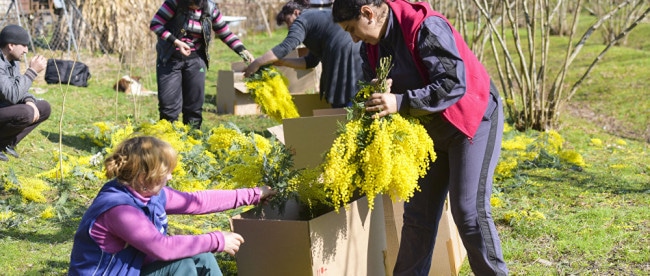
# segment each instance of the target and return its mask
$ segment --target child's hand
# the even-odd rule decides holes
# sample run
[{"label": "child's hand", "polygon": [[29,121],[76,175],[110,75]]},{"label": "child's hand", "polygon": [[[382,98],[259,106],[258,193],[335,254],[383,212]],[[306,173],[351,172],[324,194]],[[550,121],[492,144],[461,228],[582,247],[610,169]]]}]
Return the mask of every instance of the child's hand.
[{"label": "child's hand", "polygon": [[267,198],[271,197],[277,193],[278,192],[274,190],[269,186],[261,186],[263,187],[259,187],[261,193],[260,196],[260,202],[262,202],[266,200]]},{"label": "child's hand", "polygon": [[181,54],[185,56],[189,56],[191,53],[191,48],[184,42],[178,39],[177,38],[174,42],[174,44],[178,49],[181,53]]},{"label": "child's hand", "polygon": [[249,64],[255,60],[255,57],[247,50],[245,50],[241,52],[242,59],[244,60],[246,64]]},{"label": "child's hand", "polygon": [[222,233],[224,237],[224,241],[225,243],[223,251],[227,253],[232,256],[235,256],[239,249],[240,245],[244,243],[244,239],[243,238],[240,234],[232,232],[222,232]]}]

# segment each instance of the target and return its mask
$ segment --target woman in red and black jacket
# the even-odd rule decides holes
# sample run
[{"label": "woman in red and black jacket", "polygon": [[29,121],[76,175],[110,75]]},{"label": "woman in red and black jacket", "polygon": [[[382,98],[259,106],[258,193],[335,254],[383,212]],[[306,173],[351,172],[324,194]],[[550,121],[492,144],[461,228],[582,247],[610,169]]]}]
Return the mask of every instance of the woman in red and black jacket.
[{"label": "woman in red and black jacket", "polygon": [[504,119],[500,98],[486,70],[446,18],[432,9],[427,2],[412,3],[402,0],[351,0],[333,2],[333,20],[349,33],[354,41],[364,41],[360,51],[363,61],[364,77],[368,80],[375,78],[374,70],[380,57],[392,56],[393,66],[389,75],[390,91],[377,91],[366,103],[366,111],[376,112],[375,118],[395,113],[426,118],[422,121],[433,141],[437,159],[431,164],[427,175],[419,180],[420,190],[404,206],[404,223],[394,275],[428,275],[439,222],[447,193],[449,193],[451,211],[467,251],[471,267],[476,275],[507,275],[508,271],[502,255],[500,242],[490,210],[490,201],[493,173],[499,158]]}]

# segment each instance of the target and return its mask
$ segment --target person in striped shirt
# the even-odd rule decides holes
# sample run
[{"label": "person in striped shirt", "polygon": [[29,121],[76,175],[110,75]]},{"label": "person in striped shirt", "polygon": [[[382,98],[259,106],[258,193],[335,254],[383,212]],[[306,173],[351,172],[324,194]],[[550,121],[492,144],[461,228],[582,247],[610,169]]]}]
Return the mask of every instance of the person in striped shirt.
[{"label": "person in striped shirt", "polygon": [[209,58],[208,49],[212,35],[212,31],[227,45],[245,61],[251,61],[255,59],[237,36],[231,32],[219,9],[212,0],[165,0],[151,21],[150,28],[159,38],[156,46],[157,56],[157,78],[160,120],[176,121],[182,111],[183,122],[195,128],[200,129],[202,121],[202,107],[204,102],[205,86],[205,74],[209,65]]}]

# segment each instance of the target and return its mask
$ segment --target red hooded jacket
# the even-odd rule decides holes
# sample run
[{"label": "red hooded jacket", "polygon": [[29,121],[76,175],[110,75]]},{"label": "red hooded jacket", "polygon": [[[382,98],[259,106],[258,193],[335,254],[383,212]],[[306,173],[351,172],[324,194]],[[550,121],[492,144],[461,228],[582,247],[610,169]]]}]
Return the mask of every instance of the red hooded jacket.
[{"label": "red hooded jacket", "polygon": [[[386,2],[390,7],[395,15],[400,26],[406,43],[421,76],[426,83],[430,82],[427,72],[427,68],[423,64],[416,47],[418,34],[421,25],[427,17],[436,16],[445,20],[453,32],[457,48],[465,66],[466,86],[465,95],[457,102],[442,112],[442,116],[469,138],[473,138],[479,126],[488,104],[490,84],[490,78],[484,67],[467,45],[462,37],[443,15],[431,9],[427,2],[420,2],[412,3],[402,0],[391,0]],[[370,68],[376,68],[379,58],[379,46],[367,44],[366,46]]]}]

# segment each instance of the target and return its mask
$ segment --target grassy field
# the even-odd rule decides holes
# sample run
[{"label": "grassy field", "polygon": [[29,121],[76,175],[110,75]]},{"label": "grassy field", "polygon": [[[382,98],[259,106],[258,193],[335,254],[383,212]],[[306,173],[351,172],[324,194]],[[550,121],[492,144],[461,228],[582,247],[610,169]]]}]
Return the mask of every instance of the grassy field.
[{"label": "grassy field", "polygon": [[[492,210],[499,228],[506,260],[513,275],[650,275],[650,101],[648,70],[650,66],[650,26],[646,24],[634,30],[626,47],[616,47],[610,51],[573,100],[562,112],[561,123],[557,130],[565,140],[563,147],[579,152],[587,165],[581,168],[567,166],[533,167],[517,170],[513,177],[496,183],[494,193],[501,203]],[[31,205],[18,203],[14,206],[13,195],[1,189],[10,176],[29,176],[54,167],[53,155],[60,150],[69,155],[90,155],[99,149],[84,136],[94,131],[92,123],[107,121],[116,124],[135,123],[158,120],[156,97],[131,98],[111,89],[118,77],[127,74],[141,76],[145,88],[155,89],[155,68],[151,65],[155,57],[150,53],[142,53],[137,60],[126,63],[113,56],[87,56],[82,61],[88,64],[93,75],[88,88],[66,87],[45,84],[41,75],[36,84],[38,96],[48,100],[53,106],[52,117],[38,128],[18,146],[22,158],[0,163],[0,213],[8,210],[29,215]],[[82,213],[95,191],[103,184],[77,177],[52,186],[65,186],[69,196],[59,210],[61,217],[46,220],[25,215],[19,223],[0,223],[0,275],[62,275],[66,273],[73,236]],[[231,62],[238,61],[238,56],[217,41],[211,50],[212,61],[206,84],[206,100],[203,129],[207,129],[231,121],[243,129],[261,132],[275,123],[263,116],[235,116],[216,113],[215,100],[218,69],[228,69]],[[259,56],[282,39],[287,31],[280,31],[269,36],[265,34],[248,36],[243,39],[255,56]],[[576,63],[583,68],[600,52],[602,46],[594,42],[586,47]],[[460,274],[472,275],[466,261]],[[51,203],[62,202],[59,194],[48,199]],[[38,50],[49,57],[60,55]],[[543,214],[537,218],[520,214]]]}]

